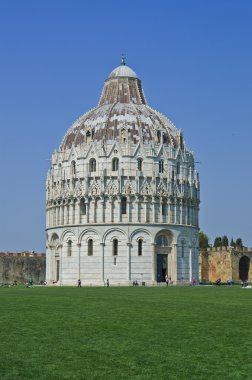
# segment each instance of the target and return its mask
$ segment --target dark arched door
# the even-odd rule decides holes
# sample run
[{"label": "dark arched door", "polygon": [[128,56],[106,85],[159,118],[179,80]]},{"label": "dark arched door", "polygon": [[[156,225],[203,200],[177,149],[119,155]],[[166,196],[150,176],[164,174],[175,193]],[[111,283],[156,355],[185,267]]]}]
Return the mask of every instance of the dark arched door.
[{"label": "dark arched door", "polygon": [[170,252],[169,241],[169,235],[165,234],[166,233],[162,233],[157,236],[156,241],[156,245],[157,265],[157,282],[165,282],[165,278],[168,273],[168,253]]},{"label": "dark arched door", "polygon": [[249,271],[250,261],[249,257],[245,256],[244,256],[240,259],[239,264],[239,276],[240,280],[245,281],[249,280],[248,279],[248,275]]}]

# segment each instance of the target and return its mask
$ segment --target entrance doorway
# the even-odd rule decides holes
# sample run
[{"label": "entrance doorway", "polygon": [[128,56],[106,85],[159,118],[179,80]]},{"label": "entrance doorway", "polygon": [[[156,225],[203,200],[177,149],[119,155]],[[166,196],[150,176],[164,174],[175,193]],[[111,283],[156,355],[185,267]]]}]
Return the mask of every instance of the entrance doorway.
[{"label": "entrance doorway", "polygon": [[250,265],[250,261],[249,257],[245,256],[244,256],[240,259],[239,264],[239,276],[240,280],[245,281],[249,280],[248,279],[249,269]]},{"label": "entrance doorway", "polygon": [[165,282],[165,277],[168,272],[168,255],[166,254],[157,254],[157,282]]}]

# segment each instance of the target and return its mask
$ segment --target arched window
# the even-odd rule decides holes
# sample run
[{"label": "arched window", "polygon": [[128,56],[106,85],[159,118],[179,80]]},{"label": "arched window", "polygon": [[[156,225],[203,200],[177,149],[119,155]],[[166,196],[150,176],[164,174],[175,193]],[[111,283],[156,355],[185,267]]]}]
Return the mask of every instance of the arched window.
[{"label": "arched window", "polygon": [[113,241],[113,256],[117,256],[118,254],[118,241],[119,240],[115,239]]},{"label": "arched window", "polygon": [[88,131],[86,133],[86,143],[92,142],[91,141],[91,133],[92,132]]},{"label": "arched window", "polygon": [[119,165],[119,159],[117,158],[113,158],[112,163],[112,171],[118,171]]},{"label": "arched window", "polygon": [[122,197],[121,202],[121,214],[126,214],[127,212],[127,199],[126,197]]},{"label": "arched window", "polygon": [[143,241],[144,240],[140,239],[138,241],[138,256],[142,256],[142,251]]},{"label": "arched window", "polygon": [[72,256],[72,241],[70,240],[68,240],[67,245],[67,256]]},{"label": "arched window", "polygon": [[62,166],[60,162],[58,166],[58,171],[60,177],[62,174]]},{"label": "arched window", "polygon": [[162,214],[164,217],[167,213],[167,205],[165,199],[162,204]]},{"label": "arched window", "polygon": [[82,200],[81,203],[81,215],[86,215],[86,204],[84,200]]},{"label": "arched window", "polygon": [[71,166],[72,175],[75,175],[76,173],[76,165],[75,161],[72,161]]},{"label": "arched window", "polygon": [[137,167],[139,171],[142,171],[142,160],[143,162],[142,158],[138,158],[137,161]]},{"label": "arched window", "polygon": [[157,131],[157,140],[159,144],[161,141],[161,132],[159,131]]},{"label": "arched window", "polygon": [[127,133],[125,129],[123,128],[121,131],[121,141],[122,143],[126,143],[127,141]]},{"label": "arched window", "polygon": [[165,161],[161,160],[159,162],[159,173],[163,173],[164,171],[164,162]]},{"label": "arched window", "polygon": [[93,241],[94,240],[90,239],[88,241],[88,256],[92,256],[93,254]]},{"label": "arched window", "polygon": [[177,162],[177,173],[179,176],[180,172],[180,164],[181,163]]},{"label": "arched window", "polygon": [[89,171],[92,172],[96,172],[96,160],[93,158],[92,158],[89,163]]}]

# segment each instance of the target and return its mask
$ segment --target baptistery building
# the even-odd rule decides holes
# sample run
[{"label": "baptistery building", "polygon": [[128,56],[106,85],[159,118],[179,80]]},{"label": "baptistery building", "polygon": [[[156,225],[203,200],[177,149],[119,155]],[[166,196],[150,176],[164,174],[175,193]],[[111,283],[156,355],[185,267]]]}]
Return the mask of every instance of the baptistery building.
[{"label": "baptistery building", "polygon": [[123,57],[121,64],[113,70],[105,81],[98,105],[76,120],[66,133],[59,147],[52,155],[52,163],[46,179],[46,224],[47,252],[46,277],[48,283],[58,282],[64,285],[76,284],[79,278],[83,284],[101,285],[109,279],[110,284],[128,285],[135,281],[154,284],[164,281],[167,275],[174,284],[188,282],[193,278],[198,279],[198,242],[200,190],[199,178],[196,172],[193,152],[187,148],[182,133],[168,118],[148,105],[140,80],[135,72],[126,65]]}]

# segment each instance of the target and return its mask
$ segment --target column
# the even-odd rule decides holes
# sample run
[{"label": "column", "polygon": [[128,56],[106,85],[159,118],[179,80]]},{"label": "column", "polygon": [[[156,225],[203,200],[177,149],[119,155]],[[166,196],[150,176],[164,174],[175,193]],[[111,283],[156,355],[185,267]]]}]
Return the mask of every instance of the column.
[{"label": "column", "polygon": [[194,205],[194,226],[197,226],[197,207],[198,206]]},{"label": "column", "polygon": [[159,204],[159,222],[162,223],[163,222],[162,207],[163,202],[162,197],[160,197]]},{"label": "column", "polygon": [[168,255],[168,259],[167,257],[168,263],[168,267],[167,274],[169,278],[172,278],[172,261],[171,254],[169,251]]},{"label": "column", "polygon": [[68,211],[69,213],[68,209],[68,205],[65,205],[64,208],[64,216],[65,222],[64,223],[65,225],[68,224]]},{"label": "column", "polygon": [[62,203],[61,208],[61,223],[59,224],[63,225],[64,223],[64,206]]},{"label": "column", "polygon": [[154,224],[155,222],[155,218],[156,220],[155,215],[156,201],[154,197],[152,199],[152,220]]},{"label": "column", "polygon": [[55,206],[55,226],[59,225],[58,224],[59,214],[59,207],[57,206]]},{"label": "column", "polygon": [[197,225],[195,226],[199,227],[199,208],[197,205],[197,210],[196,213],[197,213],[196,216],[197,214],[196,219]]},{"label": "column", "polygon": [[77,244],[78,250],[78,255],[77,270],[77,275],[78,279],[76,280],[80,279],[81,276],[80,271],[80,259],[81,247],[81,243],[79,243]]},{"label": "column", "polygon": [[50,227],[50,209],[48,205],[47,212],[47,220],[46,227]]},{"label": "column", "polygon": [[188,225],[188,213],[187,210],[188,212],[187,207],[187,202],[186,200],[184,206],[185,220],[185,224]]},{"label": "column", "polygon": [[72,216],[71,219],[71,224],[75,224],[75,204],[74,200],[72,200],[71,205]]},{"label": "column", "polygon": [[145,221],[147,224],[148,220],[148,205],[147,198],[145,195],[144,199],[145,209]]},{"label": "column", "polygon": [[48,247],[48,251],[46,257],[46,273],[47,271],[46,281],[49,282],[51,281],[51,263],[53,251],[53,246],[49,244]]},{"label": "column", "polygon": [[185,213],[184,204],[184,200],[181,200],[181,224],[185,224]]},{"label": "column", "polygon": [[128,221],[129,223],[131,221],[130,214],[130,210],[131,210],[130,206],[131,202],[130,196],[127,196],[127,207]]},{"label": "column", "polygon": [[56,208],[57,207],[53,206],[53,226],[57,225],[56,224]]},{"label": "column", "polygon": [[78,199],[77,203],[76,204],[76,211],[77,209],[76,216],[76,222],[77,224],[81,224],[81,210],[82,212],[81,207],[81,199]]},{"label": "column", "polygon": [[53,218],[54,214],[54,211],[53,206],[51,206],[50,211],[50,217],[51,221],[50,219],[50,225],[53,226],[54,224],[54,216]]},{"label": "column", "polygon": [[57,220],[56,218],[57,222],[57,223],[55,224],[60,225],[60,206],[57,206]]},{"label": "column", "polygon": [[52,253],[53,251],[51,258],[51,281],[55,281],[56,279],[56,273],[55,269],[56,265],[56,248],[54,245],[53,248]]},{"label": "column", "polygon": [[139,208],[140,204],[139,203],[139,199],[137,198],[135,199],[136,211],[135,220],[137,224],[139,221],[139,220],[142,216],[141,215],[139,219]]},{"label": "column", "polygon": [[104,249],[105,243],[100,243],[102,250],[101,265],[101,280],[104,284]]},{"label": "column", "polygon": [[101,222],[104,223],[105,221],[105,217],[104,219],[105,214],[104,209],[104,201],[105,203],[104,198],[105,197],[101,198],[100,205],[101,203]]},{"label": "column", "polygon": [[92,207],[92,203],[93,205],[92,200],[92,198],[90,198],[89,201],[89,212],[88,219],[89,223],[91,223],[93,222],[92,218],[93,220]]},{"label": "column", "polygon": [[121,199],[118,195],[118,221],[120,224],[121,220]]},{"label": "column", "polygon": [[51,251],[51,246],[49,243],[47,247],[46,245],[46,281],[49,282],[50,280],[50,267]]},{"label": "column", "polygon": [[189,280],[191,283],[192,279],[192,247],[190,244],[189,249]]},{"label": "column", "polygon": [[183,224],[183,204],[181,199],[179,203],[180,214],[180,218],[179,223],[182,224]]},{"label": "column", "polygon": [[172,261],[173,261],[172,266],[173,269],[172,272],[173,277],[172,280],[174,283],[175,284],[177,284],[177,270],[178,272],[177,263],[177,246],[178,246],[177,244],[173,244]]},{"label": "column", "polygon": [[96,223],[96,200],[95,196],[92,200],[93,212],[93,223]]},{"label": "column", "polygon": [[128,269],[127,278],[130,283],[131,280],[131,245],[132,247],[131,242],[127,242],[128,252]]},{"label": "column", "polygon": [[177,198],[175,198],[174,201],[174,224],[177,224]]},{"label": "column", "polygon": [[110,197],[109,201],[110,205],[110,221],[112,224],[113,220],[113,197]]},{"label": "column", "polygon": [[191,210],[189,205],[187,208],[187,219],[188,223],[186,224],[191,225]]},{"label": "column", "polygon": [[54,226],[53,225],[53,209],[51,205],[50,207],[50,227]]},{"label": "column", "polygon": [[59,245],[60,253],[59,251],[60,257],[60,262],[59,266],[60,265],[59,269],[60,271],[59,276],[60,286],[62,283],[62,246],[63,248],[62,244]]},{"label": "column", "polygon": [[86,224],[90,223],[89,222],[89,198],[87,197],[85,197],[86,211]]},{"label": "column", "polygon": [[50,227],[49,226],[48,223],[49,215],[49,211],[47,207],[46,209],[46,228]]},{"label": "column", "polygon": [[52,206],[51,209],[51,226],[54,226],[54,206]]},{"label": "column", "polygon": [[48,210],[48,227],[51,227],[51,208],[49,205]]},{"label": "column", "polygon": [[72,204],[68,203],[67,208],[67,224],[70,224],[71,218],[71,205]]},{"label": "column", "polygon": [[152,243],[151,246],[152,244],[152,280],[154,283],[157,279],[156,277],[157,275],[156,271],[157,272],[156,255],[156,243]]},{"label": "column", "polygon": [[170,223],[170,207],[169,209],[170,203],[169,198],[167,198],[167,211],[166,222],[169,223]]},{"label": "column", "polygon": [[72,202],[68,203],[68,224],[71,224],[71,215],[72,207],[71,203]]}]

